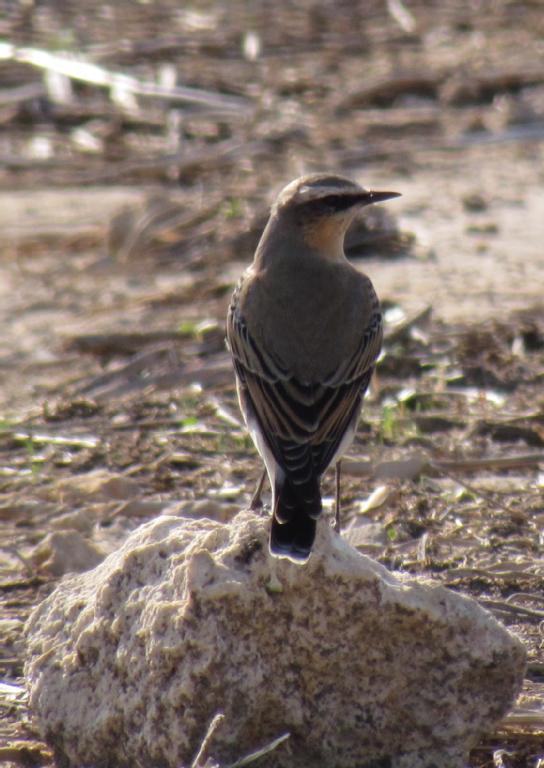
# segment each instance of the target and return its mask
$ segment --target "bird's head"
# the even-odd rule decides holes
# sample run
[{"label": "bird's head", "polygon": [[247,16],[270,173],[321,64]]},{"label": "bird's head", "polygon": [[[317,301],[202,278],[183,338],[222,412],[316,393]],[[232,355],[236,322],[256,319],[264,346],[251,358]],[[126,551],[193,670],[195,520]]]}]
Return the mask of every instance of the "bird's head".
[{"label": "bird's head", "polygon": [[299,231],[308,245],[332,254],[342,249],[344,235],[357,210],[365,206],[397,197],[400,193],[384,191],[370,191],[363,188],[356,183],[343,177],[329,174],[312,174],[298,178],[286,186],[279,194],[272,208],[272,214],[280,226],[291,227]]}]

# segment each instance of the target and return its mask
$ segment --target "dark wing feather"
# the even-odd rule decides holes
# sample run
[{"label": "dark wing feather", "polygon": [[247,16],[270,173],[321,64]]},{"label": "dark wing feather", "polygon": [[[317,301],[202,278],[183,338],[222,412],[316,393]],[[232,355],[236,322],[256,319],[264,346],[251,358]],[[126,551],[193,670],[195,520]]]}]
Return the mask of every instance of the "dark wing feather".
[{"label": "dark wing feather", "polygon": [[232,354],[241,392],[246,408],[255,419],[277,462],[291,479],[293,483],[302,485],[313,474],[321,475],[333,459],[346,432],[356,420],[381,347],[382,335],[381,316],[377,307],[368,328],[361,334],[361,343],[355,354],[327,377],[322,383],[303,384],[291,377],[285,367],[268,352],[257,347],[237,306],[237,292],[234,293],[227,319],[227,338]]}]

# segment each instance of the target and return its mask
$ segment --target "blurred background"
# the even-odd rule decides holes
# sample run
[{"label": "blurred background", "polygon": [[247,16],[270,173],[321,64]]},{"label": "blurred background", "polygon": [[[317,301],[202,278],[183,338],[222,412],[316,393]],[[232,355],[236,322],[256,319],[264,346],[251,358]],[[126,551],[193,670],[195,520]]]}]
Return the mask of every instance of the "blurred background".
[{"label": "blurred background", "polygon": [[[149,322],[168,330],[206,315],[222,320],[230,288],[251,256],[278,188],[303,172],[326,170],[351,175],[364,185],[397,189],[404,197],[390,205],[369,210],[347,238],[350,257],[363,258],[380,294],[411,312],[432,304],[434,314],[447,320],[482,319],[540,302],[544,281],[542,194],[544,117],[544,18],[541,1],[494,0],[317,2],[62,2],[1,2],[0,6],[0,249],[0,318],[4,328],[0,348],[5,363],[53,354],[55,333],[148,328]],[[175,316],[141,309],[148,291],[175,296]],[[116,290],[131,294],[137,305],[115,302]],[[6,398],[23,394],[18,382]],[[38,248],[43,258],[25,261]],[[215,293],[217,305],[202,306]]]},{"label": "blurred background", "polygon": [[[0,245],[3,251],[0,314],[5,330],[0,346],[9,357],[23,351],[48,355],[53,329],[101,329],[100,311],[89,318],[90,305],[113,310],[102,319],[106,328],[147,325],[150,317],[125,306],[117,317],[110,292],[117,280],[141,281],[146,290],[189,292],[180,315],[191,321],[195,301],[229,288],[252,254],[276,191],[300,173],[322,169],[351,175],[364,185],[398,189],[404,196],[394,204],[371,210],[350,235],[347,248],[353,258],[364,257],[380,293],[411,312],[433,303],[433,312],[446,320],[480,319],[539,302],[544,284],[544,260],[537,245],[544,236],[542,205],[544,113],[544,16],[541,2],[502,0],[294,2],[31,2],[0,3]],[[47,245],[47,254],[26,273],[25,255]],[[20,326],[26,294],[43,302]],[[20,282],[9,266],[13,256],[25,274]]]},{"label": "blurred background", "polygon": [[[364,212],[347,235],[346,254],[372,278],[384,305],[387,323],[385,351],[344,476],[345,536],[362,551],[399,570],[432,577],[479,599],[524,638],[531,656],[526,687],[514,717],[473,752],[472,768],[536,768],[543,764],[542,562],[544,435],[544,194],[544,8],[542,0],[291,0],[173,1],[0,0],[0,611],[0,674],[9,688],[0,689],[0,737],[14,745],[15,763],[47,764],[53,758],[28,725],[22,683],[21,627],[30,609],[63,573],[92,567],[121,542],[131,528],[166,509],[228,521],[248,499],[261,469],[237,410],[231,364],[224,343],[224,318],[234,283],[250,261],[277,191],[301,173],[325,170],[350,176],[367,187],[397,190],[403,197]],[[332,481],[325,478],[326,508],[332,504]]]}]

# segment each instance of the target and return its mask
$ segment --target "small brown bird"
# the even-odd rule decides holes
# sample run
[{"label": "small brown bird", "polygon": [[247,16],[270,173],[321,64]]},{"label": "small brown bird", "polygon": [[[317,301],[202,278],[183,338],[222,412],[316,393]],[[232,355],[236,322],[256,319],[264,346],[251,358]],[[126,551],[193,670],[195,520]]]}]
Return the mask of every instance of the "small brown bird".
[{"label": "small brown bird", "polygon": [[234,292],[227,315],[227,338],[234,362],[240,407],[252,439],[264,462],[272,489],[271,553],[301,562],[308,560],[315,537],[316,521],[322,510],[320,481],[327,467],[338,460],[353,440],[365,391],[369,384],[382,343],[382,320],[378,298],[368,277],[353,267],[345,257],[343,246],[345,232],[358,208],[399,196],[397,192],[369,192],[350,180],[335,175],[315,174],[298,178],[283,189],[274,204],[251,266],[246,270]]}]

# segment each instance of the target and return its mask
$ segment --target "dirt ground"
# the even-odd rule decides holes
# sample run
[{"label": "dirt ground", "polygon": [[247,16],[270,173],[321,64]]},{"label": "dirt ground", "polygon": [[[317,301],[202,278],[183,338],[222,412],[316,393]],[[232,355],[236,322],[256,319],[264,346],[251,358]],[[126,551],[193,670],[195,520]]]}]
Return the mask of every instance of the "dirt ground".
[{"label": "dirt ground", "polygon": [[[472,751],[469,768],[541,768],[544,764],[544,559],[544,255],[544,15],[540,1],[416,2],[241,2],[65,3],[45,2],[0,2],[0,36],[15,48],[0,47],[0,677],[0,766],[54,766],[54,758],[33,727],[25,702],[23,625],[31,610],[67,571],[91,566],[120,543],[131,529],[173,505],[227,521],[247,501],[261,469],[237,411],[230,361],[224,345],[224,318],[232,286],[250,258],[276,191],[298,174],[323,169],[348,175],[369,187],[399,190],[403,197],[366,214],[348,234],[348,256],[371,276],[387,312],[386,346],[355,443],[344,466],[344,533],[359,549],[395,570],[439,581],[476,599],[525,641],[529,660],[524,690],[510,715]],[[84,56],[106,71],[131,75],[131,83],[104,88],[54,72],[55,63],[29,64],[28,48],[45,50],[70,62]],[[161,83],[161,95],[131,94],[132,85]],[[333,477],[325,478],[326,507],[332,507]],[[201,89],[201,94],[172,94],[175,85]]]}]

